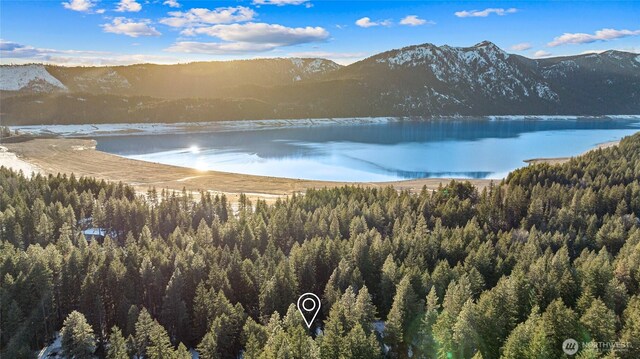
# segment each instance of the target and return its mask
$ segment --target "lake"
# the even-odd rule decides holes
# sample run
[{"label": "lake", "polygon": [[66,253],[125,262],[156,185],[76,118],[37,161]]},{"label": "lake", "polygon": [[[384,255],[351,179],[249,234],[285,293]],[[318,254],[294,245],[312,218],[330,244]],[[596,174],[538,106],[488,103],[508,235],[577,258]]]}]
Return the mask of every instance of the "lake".
[{"label": "lake", "polygon": [[599,118],[490,119],[396,120],[392,119],[359,123],[347,121],[343,124],[333,122],[300,126],[251,126],[251,122],[244,121],[245,125],[220,131],[190,131],[178,133],[154,133],[107,135],[96,137],[98,150],[130,158],[198,169],[292,178],[341,181],[387,181],[418,178],[504,178],[511,170],[527,165],[522,161],[533,158],[565,157],[578,155],[601,143],[617,140],[640,130],[640,116],[625,119]]}]

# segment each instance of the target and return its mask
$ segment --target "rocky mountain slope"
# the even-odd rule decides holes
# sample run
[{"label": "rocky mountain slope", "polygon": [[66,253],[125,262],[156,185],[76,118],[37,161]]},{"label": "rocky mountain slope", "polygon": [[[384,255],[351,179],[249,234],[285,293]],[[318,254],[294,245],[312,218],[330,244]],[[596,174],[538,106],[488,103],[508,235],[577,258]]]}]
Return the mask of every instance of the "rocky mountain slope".
[{"label": "rocky mountain slope", "polygon": [[555,58],[533,59],[506,53],[491,42],[486,41],[470,47],[455,47],[424,44],[385,52],[347,66],[320,59],[271,59],[167,65],[139,65],[112,67],[66,67],[27,65],[39,71],[25,71],[23,66],[2,67],[2,118],[9,123],[167,122],[246,119],[372,116],[495,115],[536,115],[569,114],[573,115],[640,114],[640,55],[616,51]]},{"label": "rocky mountain slope", "polygon": [[0,66],[0,90],[5,91],[47,92],[65,91],[68,89],[58,79],[50,74],[46,69],[44,65],[36,64],[19,66]]}]

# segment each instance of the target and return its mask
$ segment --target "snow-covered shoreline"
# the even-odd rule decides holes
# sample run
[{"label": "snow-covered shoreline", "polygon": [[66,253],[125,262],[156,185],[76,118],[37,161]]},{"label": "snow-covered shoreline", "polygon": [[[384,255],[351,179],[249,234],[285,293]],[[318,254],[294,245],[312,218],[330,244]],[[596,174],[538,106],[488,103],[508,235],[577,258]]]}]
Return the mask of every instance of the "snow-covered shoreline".
[{"label": "snow-covered shoreline", "polygon": [[100,136],[178,134],[193,133],[222,132],[252,130],[269,130],[281,128],[317,127],[324,126],[356,125],[360,124],[364,125],[381,124],[404,121],[427,121],[452,120],[456,121],[473,120],[504,121],[514,120],[523,121],[570,120],[568,121],[601,119],[606,120],[619,120],[640,121],[640,115],[575,116],[560,116],[502,115],[500,116],[460,116],[423,118],[415,117],[375,117],[351,118],[299,119],[244,120],[232,121],[157,123],[90,124],[68,125],[43,125],[9,126],[13,130],[36,135],[51,135],[67,137],[102,137]]},{"label": "snow-covered shoreline", "polygon": [[40,169],[36,166],[28,162],[23,160],[18,157],[14,153],[9,151],[6,147],[0,145],[0,165],[14,170],[15,171],[22,171],[26,177],[30,177],[32,173],[41,173]]}]

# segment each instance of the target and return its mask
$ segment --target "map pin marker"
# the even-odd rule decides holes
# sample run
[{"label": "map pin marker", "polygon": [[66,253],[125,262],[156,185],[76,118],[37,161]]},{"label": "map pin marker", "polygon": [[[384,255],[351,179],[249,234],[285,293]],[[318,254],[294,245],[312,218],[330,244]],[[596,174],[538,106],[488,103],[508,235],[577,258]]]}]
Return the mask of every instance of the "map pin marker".
[{"label": "map pin marker", "polygon": [[308,328],[310,328],[313,322],[318,314],[320,310],[321,304],[319,297],[313,293],[303,293],[298,299],[297,303],[297,307],[303,318]]}]

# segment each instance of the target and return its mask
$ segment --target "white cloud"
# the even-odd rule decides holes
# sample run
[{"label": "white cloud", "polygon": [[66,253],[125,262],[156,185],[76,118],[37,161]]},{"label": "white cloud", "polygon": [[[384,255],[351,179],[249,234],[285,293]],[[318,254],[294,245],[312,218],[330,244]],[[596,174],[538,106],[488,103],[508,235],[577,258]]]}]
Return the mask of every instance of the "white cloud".
[{"label": "white cloud", "polygon": [[377,26],[389,26],[393,23],[389,20],[375,21],[370,21],[372,20],[368,17],[364,17],[360,19],[358,19],[355,23],[356,25],[360,27],[367,28]]},{"label": "white cloud", "polygon": [[542,58],[551,56],[552,54],[546,51],[543,50],[539,50],[535,52],[534,51],[533,56],[536,58]]},{"label": "white cloud", "polygon": [[417,26],[427,24],[434,24],[434,22],[423,19],[420,19],[418,16],[414,15],[409,15],[400,20],[400,25]]},{"label": "white cloud", "polygon": [[532,46],[531,44],[527,42],[525,42],[521,43],[515,44],[510,47],[511,50],[518,51],[522,51],[527,50],[532,48]]},{"label": "white cloud", "polygon": [[291,28],[276,24],[256,23],[217,25],[209,27],[194,28],[183,31],[185,35],[205,34],[217,38],[225,42],[205,42],[185,41],[177,42],[165,51],[174,52],[218,54],[235,54],[270,51],[280,47],[323,41],[329,37],[329,33],[322,27]]},{"label": "white cloud", "polygon": [[483,10],[458,11],[454,13],[455,16],[463,18],[470,17],[486,17],[493,13],[497,15],[502,16],[513,13],[516,13],[518,10],[515,8],[503,9],[505,8],[487,8]]},{"label": "white cloud", "polygon": [[163,5],[168,5],[169,7],[176,8],[180,8],[181,6],[181,4],[176,0],[167,0],[163,2]]},{"label": "white cloud", "polygon": [[291,5],[296,5],[307,4],[309,0],[254,0],[253,3],[255,5],[274,5],[278,6]]},{"label": "white cloud", "polygon": [[97,4],[94,0],[71,0],[67,2],[62,2],[63,7],[70,10],[82,12],[92,12],[92,8]]},{"label": "white cloud", "polygon": [[138,19],[140,20],[129,19],[122,17],[117,17],[110,23],[101,25],[104,31],[110,33],[126,35],[131,37],[150,36],[158,36],[162,34],[151,26],[151,21],[146,19]]},{"label": "white cloud", "polygon": [[269,51],[275,49],[276,45],[268,44],[242,43],[238,42],[229,43],[209,42],[198,42],[183,41],[175,43],[175,44],[164,50],[168,52],[185,53],[212,54],[219,55],[240,54]]},{"label": "white cloud", "polygon": [[4,64],[13,63],[31,63],[36,62],[70,66],[87,65],[94,66],[117,65],[125,65],[137,63],[176,63],[180,60],[178,58],[159,55],[137,54],[115,54],[110,52],[100,51],[76,50],[66,50],[39,48],[8,41],[0,40],[0,62]]},{"label": "white cloud", "polygon": [[208,27],[202,27],[193,29],[189,29],[183,34],[188,35],[203,34],[218,38],[225,41],[261,44],[273,44],[276,46],[286,46],[304,43],[323,41],[329,37],[329,33],[323,27],[305,27],[293,28],[275,24],[255,23],[216,25]]},{"label": "white cloud", "polygon": [[98,51],[74,50],[60,50],[34,47],[0,39],[0,51],[1,57],[12,58],[30,58],[37,59],[40,61],[48,59],[52,55],[58,55],[62,54],[83,56],[88,55],[101,55],[108,54],[108,52]]},{"label": "white cloud", "polygon": [[68,66],[110,66],[127,65],[144,63],[167,64],[173,64],[181,62],[181,59],[174,57],[158,55],[141,54],[123,55],[114,55],[107,56],[83,57],[52,56],[47,62],[50,63]]},{"label": "white cloud", "polygon": [[599,41],[607,41],[624,37],[640,35],[640,30],[623,30],[609,29],[605,28],[597,31],[593,34],[581,33],[565,33],[561,36],[555,37],[553,41],[547,44],[552,47],[569,44],[576,44],[591,43]]},{"label": "white cloud", "polygon": [[137,12],[141,10],[142,8],[141,4],[137,2],[134,0],[120,0],[115,10],[117,12]]},{"label": "white cloud", "polygon": [[169,17],[160,20],[160,23],[173,27],[190,27],[203,26],[213,24],[224,24],[228,23],[249,21],[253,19],[256,14],[254,10],[241,6],[236,7],[231,7],[217,8],[213,10],[202,8],[194,8],[184,12],[179,11],[169,12]]}]

